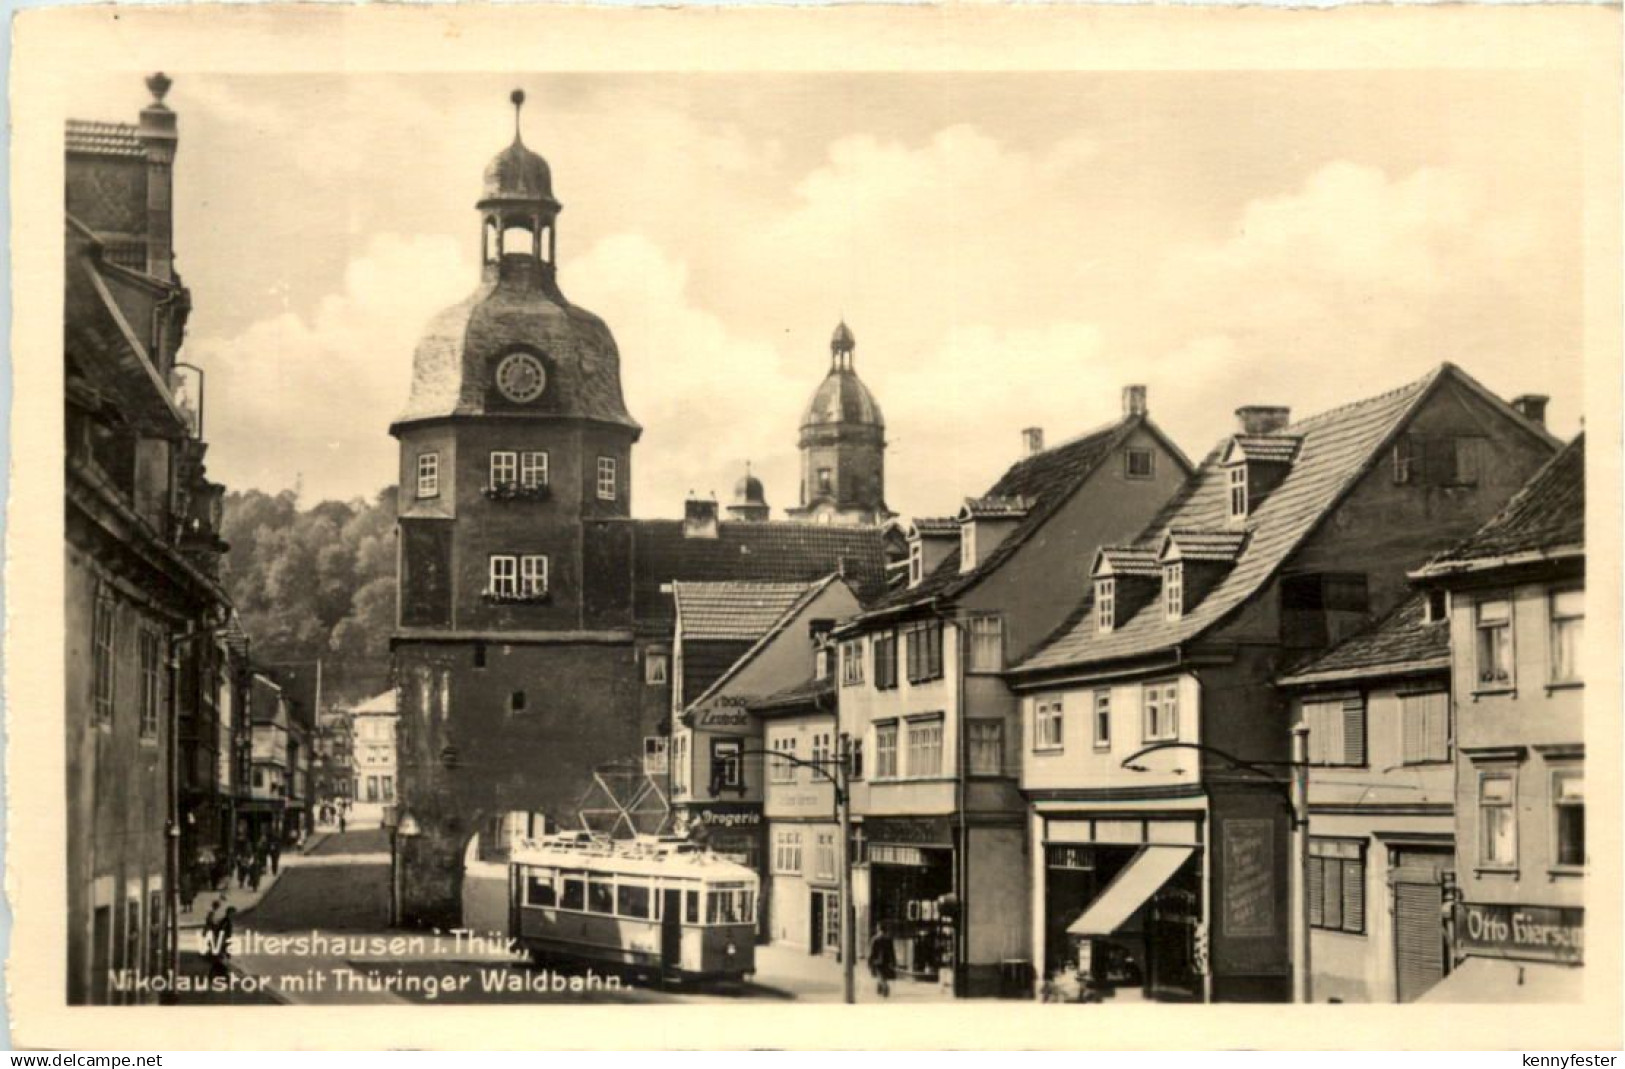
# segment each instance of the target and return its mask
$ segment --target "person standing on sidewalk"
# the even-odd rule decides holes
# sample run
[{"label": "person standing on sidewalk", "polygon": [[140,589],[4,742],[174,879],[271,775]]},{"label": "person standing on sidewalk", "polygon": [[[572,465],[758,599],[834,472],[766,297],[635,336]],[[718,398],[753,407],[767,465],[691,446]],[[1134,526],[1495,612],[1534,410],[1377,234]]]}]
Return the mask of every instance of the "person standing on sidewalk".
[{"label": "person standing on sidewalk", "polygon": [[273,839],[269,846],[268,854],[270,866],[270,871],[273,876],[278,873],[279,864],[281,849],[281,844],[280,840]]},{"label": "person standing on sidewalk", "polygon": [[876,991],[882,997],[889,997],[890,985],[896,974],[895,946],[884,924],[876,928],[868,949],[869,968],[876,981]]}]

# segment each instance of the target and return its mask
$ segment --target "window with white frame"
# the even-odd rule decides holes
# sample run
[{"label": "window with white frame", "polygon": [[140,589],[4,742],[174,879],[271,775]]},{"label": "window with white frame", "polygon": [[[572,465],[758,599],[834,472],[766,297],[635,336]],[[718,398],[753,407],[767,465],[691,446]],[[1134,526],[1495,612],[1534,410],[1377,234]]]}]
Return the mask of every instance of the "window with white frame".
[{"label": "window with white frame", "polygon": [[1109,688],[1102,688],[1095,691],[1093,697],[1093,744],[1095,750],[1109,750],[1111,746],[1111,692]]},{"label": "window with white frame", "polygon": [[1172,562],[1163,567],[1163,595],[1165,616],[1172,621],[1182,618],[1184,606],[1183,568],[1182,562]]},{"label": "window with white frame", "polygon": [[664,650],[649,649],[645,654],[645,683],[652,686],[665,685],[669,682],[669,653]]},{"label": "window with white frame", "polygon": [[519,591],[518,560],[514,555],[492,555],[489,559],[488,586],[487,592],[491,595],[499,597],[516,597]]},{"label": "window with white frame", "polygon": [[1002,616],[988,614],[974,616],[969,619],[970,636],[969,671],[987,673],[1003,671],[1004,665]]},{"label": "window with white frame", "polygon": [[1004,723],[999,719],[972,719],[967,722],[969,769],[971,775],[999,776],[1004,774]]},{"label": "window with white frame", "polygon": [[1143,738],[1146,742],[1175,740],[1178,736],[1178,682],[1144,684],[1143,690]]},{"label": "window with white frame", "polygon": [[512,451],[492,451],[489,458],[490,464],[489,478],[492,489],[513,485],[517,479],[517,453]]},{"label": "window with white frame", "polygon": [[941,775],[943,770],[943,716],[935,716],[910,719],[907,723],[907,756],[906,775],[911,778]]},{"label": "window with white frame", "polygon": [[1402,764],[1442,763],[1450,761],[1451,731],[1451,705],[1448,691],[1442,690],[1400,694],[1402,746]]},{"label": "window with white frame", "polygon": [[976,524],[973,520],[961,523],[960,530],[961,545],[960,549],[961,555],[960,568],[961,572],[974,570],[977,565],[976,546]]},{"label": "window with white frame", "polygon": [[519,463],[519,484],[525,488],[534,488],[547,485],[549,481],[549,454],[545,451],[526,451],[520,454]]},{"label": "window with white frame", "polygon": [[824,732],[815,732],[812,736],[811,740],[809,760],[815,766],[826,769],[833,752],[830,733]]},{"label": "window with white frame", "polygon": [[433,498],[439,495],[439,452],[430,451],[417,454],[417,488],[416,497],[421,498]]},{"label": "window with white frame", "polygon": [[[798,766],[789,760],[772,759],[771,779],[772,783],[787,784],[796,782]],[[793,734],[773,738],[770,748],[776,753],[795,758],[798,747],[798,740]]]},{"label": "window with white frame", "polygon": [[802,867],[802,834],[800,829],[780,829],[775,832],[774,853],[774,872],[782,874],[800,874]]},{"label": "window with white frame", "polygon": [[617,496],[617,463],[614,457],[599,456],[597,460],[597,497],[601,500],[615,500]]},{"label": "window with white frame", "polygon": [[161,691],[162,639],[159,633],[151,628],[141,628],[139,635],[140,675],[140,734],[145,738],[154,739],[158,736],[161,705]]},{"label": "window with white frame", "polygon": [[1582,681],[1581,659],[1583,646],[1584,610],[1584,589],[1567,589],[1553,592],[1550,596],[1550,678],[1553,683],[1570,683]]},{"label": "window with white frame", "polygon": [[897,778],[899,774],[898,761],[898,725],[896,721],[888,721],[875,723],[875,758],[874,778],[879,779],[890,779]]},{"label": "window with white frame", "polygon": [[1229,494],[1229,515],[1232,520],[1244,518],[1248,515],[1248,477],[1246,464],[1236,464],[1229,468],[1228,480]]},{"label": "window with white frame", "polygon": [[836,850],[835,845],[836,837],[834,832],[815,832],[815,850],[814,873],[815,878],[833,880],[836,876]]},{"label": "window with white frame", "polygon": [[1355,934],[1365,934],[1365,843],[1359,840],[1312,837],[1309,842],[1309,855],[1306,861],[1306,894],[1310,927]]},{"label": "window with white frame", "polygon": [[864,678],[863,667],[863,640],[859,638],[845,641],[841,645],[842,685],[862,684]]},{"label": "window with white frame", "polygon": [[1477,682],[1481,689],[1497,689],[1512,686],[1514,681],[1512,625],[1512,602],[1504,597],[1479,601],[1475,607],[1476,653]]},{"label": "window with white frame", "polygon": [[1552,802],[1554,811],[1555,833],[1553,858],[1555,868],[1580,868],[1586,864],[1584,781],[1583,770],[1579,768],[1564,768],[1552,772]]},{"label": "window with white frame", "polygon": [[679,734],[673,738],[671,749],[671,783],[673,792],[687,792],[690,785],[689,763],[690,745],[688,734]]},{"label": "window with white frame", "polygon": [[1509,771],[1483,771],[1479,772],[1478,801],[1480,829],[1479,844],[1479,866],[1486,868],[1516,868],[1518,853],[1516,803],[1516,778],[1514,772]]},{"label": "window with white frame", "polygon": [[1111,577],[1099,577],[1094,582],[1097,630],[1102,633],[1109,633],[1115,629],[1115,612],[1116,598],[1115,579]]},{"label": "window with white frame", "polygon": [[97,593],[94,605],[93,632],[93,705],[96,720],[104,725],[112,723],[114,704],[114,667],[115,601],[105,587]]},{"label": "window with white frame", "polygon": [[1303,704],[1303,720],[1309,731],[1308,740],[1309,764],[1325,766],[1363,766],[1366,762],[1366,704],[1363,695],[1354,694],[1308,700]]},{"label": "window with white frame", "polygon": [[544,555],[523,555],[520,559],[520,592],[523,597],[540,597],[548,592],[548,557]]},{"label": "window with white frame", "polygon": [[644,738],[644,771],[646,775],[666,775],[668,770],[668,752],[669,740],[663,736],[649,736]]},{"label": "window with white frame", "polygon": [[1034,751],[1059,750],[1063,747],[1064,729],[1063,701],[1060,697],[1036,699],[1035,704],[1033,744]]}]

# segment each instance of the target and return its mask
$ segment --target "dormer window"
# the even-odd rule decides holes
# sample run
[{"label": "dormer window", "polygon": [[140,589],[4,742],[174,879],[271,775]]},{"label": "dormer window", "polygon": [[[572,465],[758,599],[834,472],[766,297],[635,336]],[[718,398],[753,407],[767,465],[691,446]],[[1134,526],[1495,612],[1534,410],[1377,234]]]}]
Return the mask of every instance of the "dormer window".
[{"label": "dormer window", "polygon": [[1430,589],[1426,595],[1426,605],[1424,617],[1424,622],[1430,624],[1440,623],[1446,621],[1448,617],[1448,592],[1441,589]]},{"label": "dormer window", "polygon": [[1106,577],[1095,579],[1095,593],[1097,626],[1100,633],[1109,633],[1114,630],[1116,606],[1116,582],[1114,578]]},{"label": "dormer window", "polygon": [[961,525],[960,532],[960,572],[967,572],[975,569],[977,565],[976,546],[976,527],[974,522],[966,522]]},{"label": "dormer window", "polygon": [[1229,518],[1233,521],[1246,518],[1248,511],[1248,476],[1247,465],[1243,463],[1232,466],[1229,470]]},{"label": "dormer window", "polygon": [[909,587],[918,586],[924,576],[924,554],[922,540],[916,539],[909,544]]},{"label": "dormer window", "polygon": [[1165,564],[1163,571],[1163,598],[1165,615],[1170,621],[1182,618],[1184,606],[1184,564],[1179,562]]}]

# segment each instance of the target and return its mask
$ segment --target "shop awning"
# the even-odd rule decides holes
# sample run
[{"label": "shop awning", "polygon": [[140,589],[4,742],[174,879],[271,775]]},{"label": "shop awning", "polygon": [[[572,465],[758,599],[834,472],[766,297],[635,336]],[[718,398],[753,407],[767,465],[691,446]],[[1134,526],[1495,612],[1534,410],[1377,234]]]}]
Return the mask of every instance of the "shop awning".
[{"label": "shop awning", "polygon": [[1445,978],[1416,1001],[1436,1004],[1537,1003],[1579,1002],[1584,1000],[1584,980],[1581,967],[1556,963],[1475,957],[1470,957]]},{"label": "shop awning", "polygon": [[1068,929],[1069,935],[1104,936],[1115,932],[1195,853],[1191,847],[1151,845],[1144,848],[1088,908]]}]

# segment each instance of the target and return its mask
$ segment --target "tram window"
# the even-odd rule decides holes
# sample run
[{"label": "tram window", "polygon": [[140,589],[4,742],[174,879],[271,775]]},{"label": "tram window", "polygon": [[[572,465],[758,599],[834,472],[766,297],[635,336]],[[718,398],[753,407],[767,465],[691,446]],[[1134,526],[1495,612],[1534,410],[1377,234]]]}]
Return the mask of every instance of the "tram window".
[{"label": "tram window", "polygon": [[695,890],[689,890],[685,892],[686,911],[685,918],[687,923],[696,924],[700,923],[699,908],[699,892]]},{"label": "tram window", "polygon": [[570,910],[583,911],[585,907],[585,883],[582,878],[565,878],[561,903],[561,908]]},{"label": "tram window", "polygon": [[708,911],[707,924],[731,924],[748,923],[750,919],[748,913],[748,892],[741,890],[714,890],[708,894]]},{"label": "tram window", "polygon": [[644,885],[620,882],[617,886],[617,913],[622,916],[643,919],[648,919],[651,915],[651,896],[649,887]]},{"label": "tram window", "polygon": [[588,912],[613,915],[615,908],[614,884],[610,881],[590,877],[588,887]]},{"label": "tram window", "polygon": [[526,904],[535,907],[553,907],[558,904],[555,883],[551,873],[541,874],[532,873],[527,879],[527,887]]}]

